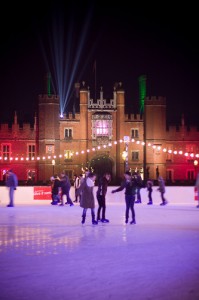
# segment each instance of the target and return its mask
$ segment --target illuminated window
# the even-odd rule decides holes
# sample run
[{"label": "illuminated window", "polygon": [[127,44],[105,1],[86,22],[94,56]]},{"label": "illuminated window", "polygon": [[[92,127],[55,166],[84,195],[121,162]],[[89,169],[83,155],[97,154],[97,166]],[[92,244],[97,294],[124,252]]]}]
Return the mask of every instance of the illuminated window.
[{"label": "illuminated window", "polygon": [[72,158],[72,151],[70,150],[64,150],[64,156],[65,160],[71,160]]},{"label": "illuminated window", "polygon": [[2,154],[3,158],[5,158],[9,159],[11,154],[11,145],[9,144],[2,144]]},{"label": "illuminated window", "polygon": [[108,113],[97,113],[92,115],[92,137],[94,140],[97,139],[104,138],[108,140],[110,140],[112,137],[112,115],[111,115]]},{"label": "illuminated window", "polygon": [[28,147],[28,155],[29,159],[31,159],[35,157],[35,145],[33,144],[29,144]]},{"label": "illuminated window", "polygon": [[137,129],[131,129],[131,138],[139,138],[139,130]]},{"label": "illuminated window", "polygon": [[139,151],[132,151],[132,160],[135,161],[139,160]]},{"label": "illuminated window", "polygon": [[109,132],[108,128],[109,130],[109,128],[107,120],[98,120],[100,121],[96,121],[95,128],[96,126],[96,135],[99,136],[108,136]]},{"label": "illuminated window", "polygon": [[64,136],[67,140],[68,139],[72,138],[73,134],[72,129],[70,128],[65,128],[64,131]]}]

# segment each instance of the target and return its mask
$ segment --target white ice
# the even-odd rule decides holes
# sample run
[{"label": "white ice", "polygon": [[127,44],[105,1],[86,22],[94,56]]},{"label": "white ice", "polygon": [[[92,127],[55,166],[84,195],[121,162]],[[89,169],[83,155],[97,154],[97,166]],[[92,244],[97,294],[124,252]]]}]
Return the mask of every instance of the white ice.
[{"label": "white ice", "polygon": [[[137,225],[124,224],[125,207],[123,191],[116,194],[108,194],[106,216],[110,220],[109,224],[92,225],[90,211],[87,212],[86,224],[82,225],[81,220],[82,210],[77,203],[73,207],[67,206],[52,206],[46,202],[41,204],[29,205],[20,204],[8,209],[5,204],[0,203],[0,300],[49,300],[53,299],[60,300],[117,300],[121,299],[130,300],[199,300],[199,209],[193,201],[188,204],[169,204],[163,207],[157,202],[152,206],[148,206],[145,201],[140,204],[135,204],[136,219]],[[98,207],[96,202],[96,213]]]}]

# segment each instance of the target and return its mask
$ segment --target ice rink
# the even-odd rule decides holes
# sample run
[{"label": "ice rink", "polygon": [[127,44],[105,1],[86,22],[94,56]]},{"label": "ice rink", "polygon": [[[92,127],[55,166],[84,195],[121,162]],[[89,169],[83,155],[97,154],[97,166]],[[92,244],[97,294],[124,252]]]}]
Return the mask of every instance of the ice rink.
[{"label": "ice rink", "polygon": [[[110,219],[110,223],[104,224],[92,225],[90,211],[88,211],[85,225],[80,224],[82,211],[78,203],[73,206],[52,206],[48,204],[36,205],[17,205],[11,209],[0,203],[0,300],[49,300],[53,299],[60,300],[117,300],[121,299],[130,300],[199,300],[199,210],[193,201],[190,205],[172,204],[160,207],[159,203],[149,206],[145,203],[135,204],[136,218],[137,225],[125,224],[124,219],[125,208],[123,191],[116,195],[122,200],[107,202],[106,218]],[[98,206],[96,202],[96,212]]]}]

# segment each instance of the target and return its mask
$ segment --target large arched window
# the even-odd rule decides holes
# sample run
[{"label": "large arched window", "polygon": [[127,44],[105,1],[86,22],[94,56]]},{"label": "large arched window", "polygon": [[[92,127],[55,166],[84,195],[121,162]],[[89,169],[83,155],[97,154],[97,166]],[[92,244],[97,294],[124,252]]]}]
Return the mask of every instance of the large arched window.
[{"label": "large arched window", "polygon": [[106,112],[102,112],[104,113],[96,113],[92,115],[92,138],[93,140],[104,139],[111,140],[112,136],[112,115]]}]

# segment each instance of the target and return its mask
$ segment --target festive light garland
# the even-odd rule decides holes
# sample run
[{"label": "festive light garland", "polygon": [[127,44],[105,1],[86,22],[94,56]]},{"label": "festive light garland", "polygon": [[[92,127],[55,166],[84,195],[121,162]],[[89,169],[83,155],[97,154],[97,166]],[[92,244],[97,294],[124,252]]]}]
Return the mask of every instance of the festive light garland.
[{"label": "festive light garland", "polygon": [[[26,157],[26,155],[23,155],[19,157],[18,155],[14,157],[13,156],[9,157],[4,157],[0,156],[0,162],[4,162],[7,161],[11,162],[16,161],[43,161],[55,159],[65,157],[64,155],[60,154],[58,155],[52,155],[32,157]],[[87,153],[94,152],[97,150],[106,149],[113,146],[113,144],[116,145],[119,143],[125,143],[136,142],[137,145],[141,145],[144,146],[145,142],[137,140],[132,139],[128,142],[122,139],[118,140],[120,141],[115,141],[106,145],[98,146],[91,149],[87,149],[86,151],[82,150],[83,151],[76,151],[73,154],[71,150],[71,156],[77,155],[76,156]],[[165,148],[163,148],[160,146],[154,144],[148,143],[146,146],[151,147],[155,150],[156,148],[159,152],[162,148],[162,152],[177,155],[179,155],[192,158],[192,159],[197,158],[199,158],[199,153],[194,154],[196,153],[190,152],[192,153],[186,152],[181,151],[183,150],[173,150]]]}]

